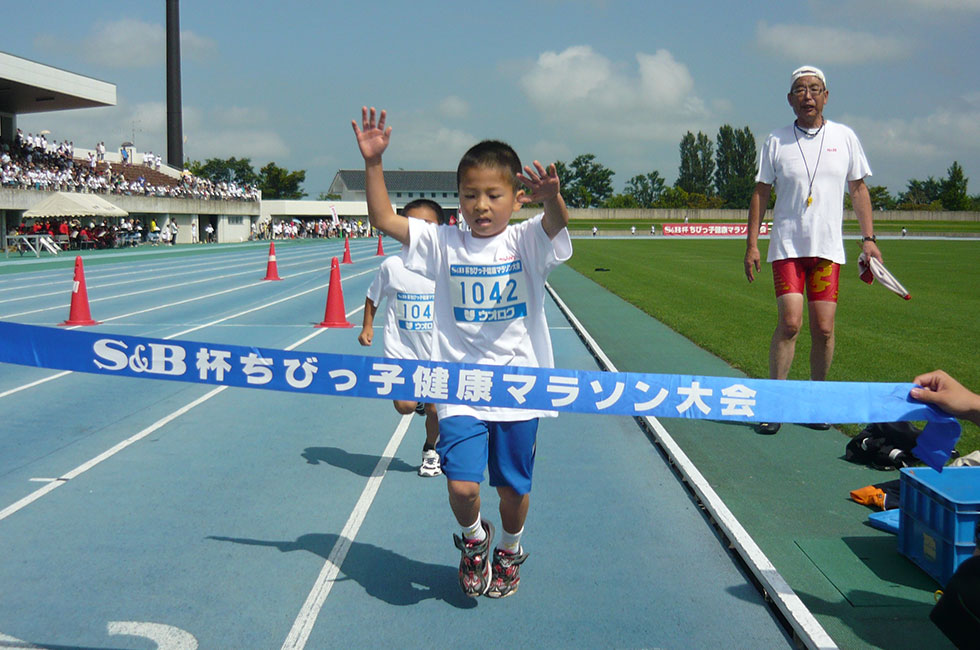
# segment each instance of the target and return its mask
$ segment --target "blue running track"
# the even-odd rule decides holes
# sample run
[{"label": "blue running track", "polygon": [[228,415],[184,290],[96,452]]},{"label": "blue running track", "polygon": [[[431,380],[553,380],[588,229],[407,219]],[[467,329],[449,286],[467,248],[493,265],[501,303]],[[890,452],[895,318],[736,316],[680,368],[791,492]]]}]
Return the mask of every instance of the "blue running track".
[{"label": "blue running track", "polygon": [[[0,647],[178,649],[425,647],[644,648],[788,648],[794,644],[675,474],[633,419],[572,414],[542,421],[520,591],[507,600],[470,599],[461,594],[444,479],[416,476],[424,434],[422,418],[398,415],[388,401],[323,397],[68,373],[0,364]],[[269,244],[183,247],[86,258],[87,288],[96,331],[314,351],[382,355],[380,339],[367,351],[356,343],[365,293],[379,264],[376,239],[350,241],[354,264],[342,266],[344,301],[353,329],[313,329],[324,316],[331,256],[342,257],[343,241],[277,242],[279,282],[263,282]],[[0,278],[0,319],[52,326],[68,318],[73,260],[58,263],[19,263]],[[596,369],[595,360],[554,304],[548,306],[558,367]],[[499,522],[494,493],[484,491],[484,514]]]}]

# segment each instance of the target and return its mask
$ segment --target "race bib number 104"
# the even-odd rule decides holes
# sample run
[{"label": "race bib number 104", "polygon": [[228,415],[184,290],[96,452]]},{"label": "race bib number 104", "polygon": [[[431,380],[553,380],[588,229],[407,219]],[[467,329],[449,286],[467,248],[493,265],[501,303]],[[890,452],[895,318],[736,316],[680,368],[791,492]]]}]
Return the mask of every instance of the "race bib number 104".
[{"label": "race bib number 104", "polygon": [[432,312],[434,295],[430,293],[425,294],[401,292],[396,292],[395,311],[399,328],[408,331],[432,331]]},{"label": "race bib number 104", "polygon": [[513,320],[527,315],[526,297],[522,262],[518,260],[501,264],[489,265],[469,265],[453,264],[450,268],[454,317],[459,322],[489,322]]}]

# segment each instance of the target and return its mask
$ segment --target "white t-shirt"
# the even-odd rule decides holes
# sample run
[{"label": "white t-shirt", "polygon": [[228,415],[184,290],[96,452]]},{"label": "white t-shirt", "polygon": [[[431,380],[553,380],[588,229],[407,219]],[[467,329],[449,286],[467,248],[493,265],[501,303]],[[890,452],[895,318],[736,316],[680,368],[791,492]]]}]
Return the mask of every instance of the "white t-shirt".
[{"label": "white t-shirt", "polygon": [[[853,131],[845,125],[827,120],[821,132],[811,137],[800,131],[792,124],[772,132],[763,146],[756,182],[774,185],[776,200],[773,212],[773,224],[767,262],[788,258],[819,257],[841,264],[845,263],[842,229],[844,192],[848,181],[860,180],[872,174],[859,140]],[[812,203],[807,204],[812,179]]]},{"label": "white t-shirt", "polygon": [[[550,336],[545,314],[545,279],[551,270],[571,257],[572,247],[567,228],[550,240],[542,225],[543,214],[523,222],[509,225],[504,232],[492,238],[479,238],[452,226],[438,226],[410,218],[410,245],[404,258],[407,267],[435,281],[433,360],[450,362],[551,368],[554,364]],[[554,411],[438,404],[439,417],[468,415],[487,421],[517,421],[557,415]]]},{"label": "white t-shirt", "polygon": [[431,360],[433,321],[432,317],[435,282],[405,268],[403,254],[386,257],[367,292],[367,297],[377,306],[386,301],[384,333],[384,355],[389,358]]}]

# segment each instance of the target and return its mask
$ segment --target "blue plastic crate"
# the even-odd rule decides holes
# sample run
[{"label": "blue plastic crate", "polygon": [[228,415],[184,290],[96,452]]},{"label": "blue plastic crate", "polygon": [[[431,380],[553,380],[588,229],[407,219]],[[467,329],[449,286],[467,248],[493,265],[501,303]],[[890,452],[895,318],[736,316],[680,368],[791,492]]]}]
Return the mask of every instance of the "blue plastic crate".
[{"label": "blue plastic crate", "polygon": [[906,468],[901,470],[900,518],[897,549],[944,586],[960,564],[973,554],[975,527],[980,517],[980,467],[949,467],[940,473],[930,468]]}]

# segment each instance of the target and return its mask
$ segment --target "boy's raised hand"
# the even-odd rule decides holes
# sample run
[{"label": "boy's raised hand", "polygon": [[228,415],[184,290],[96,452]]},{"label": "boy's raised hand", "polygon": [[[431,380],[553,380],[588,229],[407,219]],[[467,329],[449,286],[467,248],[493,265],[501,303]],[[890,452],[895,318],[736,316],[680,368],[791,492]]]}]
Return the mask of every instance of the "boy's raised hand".
[{"label": "boy's raised hand", "polygon": [[555,164],[550,164],[547,170],[535,159],[534,164],[536,171],[529,166],[524,167],[525,173],[516,175],[519,181],[529,188],[529,192],[519,198],[520,203],[528,203],[543,202],[558,196],[560,192],[560,183]]},{"label": "boy's raised hand", "polygon": [[356,120],[352,120],[352,126],[354,130],[360,151],[366,162],[373,162],[379,160],[390,142],[391,127],[386,127],[386,111],[382,110],[376,122],[376,108],[362,107],[362,126],[358,127]]}]

